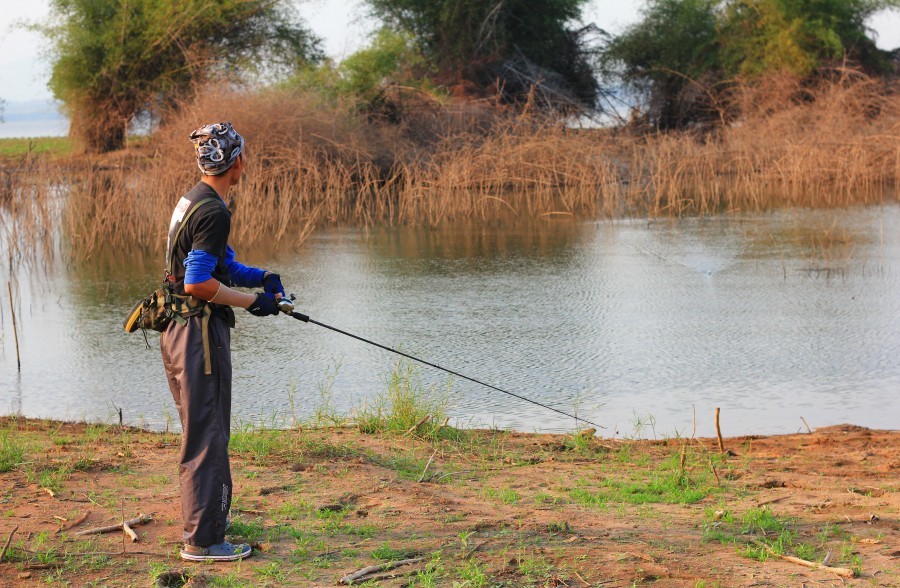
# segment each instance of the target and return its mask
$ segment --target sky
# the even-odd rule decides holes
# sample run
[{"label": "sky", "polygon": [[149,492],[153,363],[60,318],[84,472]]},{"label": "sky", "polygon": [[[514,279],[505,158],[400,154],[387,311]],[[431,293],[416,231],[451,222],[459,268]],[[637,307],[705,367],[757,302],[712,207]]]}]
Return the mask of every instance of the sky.
[{"label": "sky", "polygon": [[[10,101],[43,100],[50,98],[52,93],[46,87],[49,76],[49,65],[42,56],[43,40],[39,34],[18,29],[16,24],[25,20],[40,21],[49,13],[49,0],[31,0],[27,2],[2,1],[4,5],[0,13],[0,98]],[[375,23],[367,16],[361,0],[307,0],[300,4],[301,13],[314,32],[324,38],[326,54],[339,60],[364,45],[368,34],[373,30]],[[584,22],[591,22],[611,33],[617,33],[638,19],[643,0],[591,0],[584,11]],[[877,14],[869,24],[877,31],[879,47],[890,49],[900,46],[900,12]]]}]

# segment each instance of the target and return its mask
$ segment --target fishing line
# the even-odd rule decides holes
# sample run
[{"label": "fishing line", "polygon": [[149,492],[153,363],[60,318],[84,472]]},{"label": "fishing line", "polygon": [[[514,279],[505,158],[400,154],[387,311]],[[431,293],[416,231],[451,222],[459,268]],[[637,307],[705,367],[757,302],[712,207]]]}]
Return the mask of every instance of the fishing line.
[{"label": "fishing line", "polygon": [[401,356],[472,382],[532,404],[568,417],[602,429],[606,428],[601,425],[565,412],[495,386],[408,354],[326,324],[319,322],[300,312],[293,311],[285,313],[300,321],[317,325]]}]

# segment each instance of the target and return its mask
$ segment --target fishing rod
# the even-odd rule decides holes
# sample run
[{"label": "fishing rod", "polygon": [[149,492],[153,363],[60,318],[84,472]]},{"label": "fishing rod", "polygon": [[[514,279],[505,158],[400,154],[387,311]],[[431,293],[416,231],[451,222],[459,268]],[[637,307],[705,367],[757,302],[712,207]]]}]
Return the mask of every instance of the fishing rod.
[{"label": "fishing rod", "polygon": [[304,314],[293,310],[293,305],[289,298],[281,298],[278,302],[279,309],[289,316],[306,323],[311,323],[396,354],[425,365],[448,373],[540,407],[599,428],[605,429],[606,427],[527,398],[449,369],[403,352],[315,320]]}]

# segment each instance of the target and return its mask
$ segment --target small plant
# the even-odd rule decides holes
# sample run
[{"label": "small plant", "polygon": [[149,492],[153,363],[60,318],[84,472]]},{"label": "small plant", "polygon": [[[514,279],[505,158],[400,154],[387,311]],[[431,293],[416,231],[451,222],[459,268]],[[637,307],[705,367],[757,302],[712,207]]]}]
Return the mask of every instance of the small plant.
[{"label": "small plant", "polygon": [[425,571],[420,571],[414,576],[412,581],[409,585],[410,587],[425,588],[437,588],[443,585],[442,581],[445,574],[445,570],[441,558],[440,552],[432,555],[431,560],[427,563]]},{"label": "small plant", "polygon": [[12,471],[25,461],[25,447],[14,436],[10,435],[8,431],[2,431],[0,434],[0,473]]},{"label": "small plant", "polygon": [[342,416],[335,410],[333,399],[334,397],[333,386],[341,367],[341,361],[332,357],[332,367],[326,371],[325,376],[323,381],[319,383],[319,390],[321,402],[315,409],[311,418],[312,425],[318,427],[326,426],[343,425],[347,419]]},{"label": "small plant", "polygon": [[534,497],[534,503],[542,505],[555,505],[560,503],[560,499],[557,497],[547,493],[543,492],[538,492]]},{"label": "small plant", "polygon": [[530,553],[526,554],[520,553],[518,560],[517,567],[519,573],[531,582],[537,582],[548,576],[552,570],[552,565],[544,558]]},{"label": "small plant", "polygon": [[483,493],[486,497],[499,500],[505,504],[515,504],[521,499],[521,495],[509,488],[504,488],[500,489],[486,488]]},{"label": "small plant", "polygon": [[489,580],[484,570],[483,565],[476,561],[470,559],[463,567],[459,568],[457,572],[463,583],[458,586],[468,588],[483,588],[489,585]]},{"label": "small plant", "polygon": [[550,533],[561,534],[568,534],[572,532],[572,529],[568,521],[553,521],[548,524],[547,528]]},{"label": "small plant", "polygon": [[390,434],[413,433],[427,439],[439,439],[442,435],[454,431],[443,426],[449,405],[451,385],[448,381],[446,392],[438,392],[434,386],[426,388],[422,382],[417,368],[410,361],[402,360],[397,363],[387,380],[387,393],[377,397],[372,408],[366,405],[359,409],[357,419],[358,429],[364,433]]},{"label": "small plant", "polygon": [[388,543],[384,542],[371,553],[373,558],[384,561],[396,561],[410,558],[415,556],[415,552],[408,549],[399,549],[391,547]]},{"label": "small plant", "polygon": [[240,537],[250,542],[254,542],[264,538],[266,534],[266,530],[261,520],[257,520],[246,522],[239,519],[233,519],[228,534]]},{"label": "small plant", "polygon": [[276,585],[282,585],[287,578],[287,573],[283,568],[280,562],[273,561],[255,570],[255,573],[262,578],[276,582]]}]

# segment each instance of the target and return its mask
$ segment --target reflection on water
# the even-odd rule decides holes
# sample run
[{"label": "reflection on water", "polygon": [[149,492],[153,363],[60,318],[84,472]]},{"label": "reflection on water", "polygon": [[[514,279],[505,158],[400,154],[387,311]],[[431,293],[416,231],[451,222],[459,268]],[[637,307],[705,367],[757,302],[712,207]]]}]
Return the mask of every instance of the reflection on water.
[{"label": "reflection on water", "polygon": [[[721,406],[724,434],[792,432],[802,428],[801,415],[814,427],[844,422],[895,429],[900,385],[900,207],[845,211],[784,211],[767,215],[662,221],[590,222],[563,221],[424,229],[326,230],[314,236],[296,255],[262,256],[247,261],[280,270],[285,284],[299,295],[299,308],[319,321],[344,329],[607,426],[606,435],[691,434],[695,408],[698,435],[713,435],[713,411]],[[7,300],[0,306],[2,345],[0,360],[0,411],[59,418],[112,418],[115,406],[123,408],[127,421],[162,427],[175,413],[165,382],[156,334],[149,335],[150,351],[140,334],[125,335],[120,324],[131,303],[160,279],[156,264],[98,263],[17,277],[19,329],[23,368],[17,379]],[[308,416],[322,402],[320,386],[335,363],[341,363],[333,387],[335,408],[346,413],[382,392],[394,356],[322,328],[281,317],[260,319],[241,312],[234,337],[235,417],[244,421],[285,420],[293,396],[298,417]],[[463,425],[550,431],[571,430],[576,424],[562,416],[464,381],[455,381],[452,415]],[[426,382],[446,383],[442,373],[423,367]]]}]

